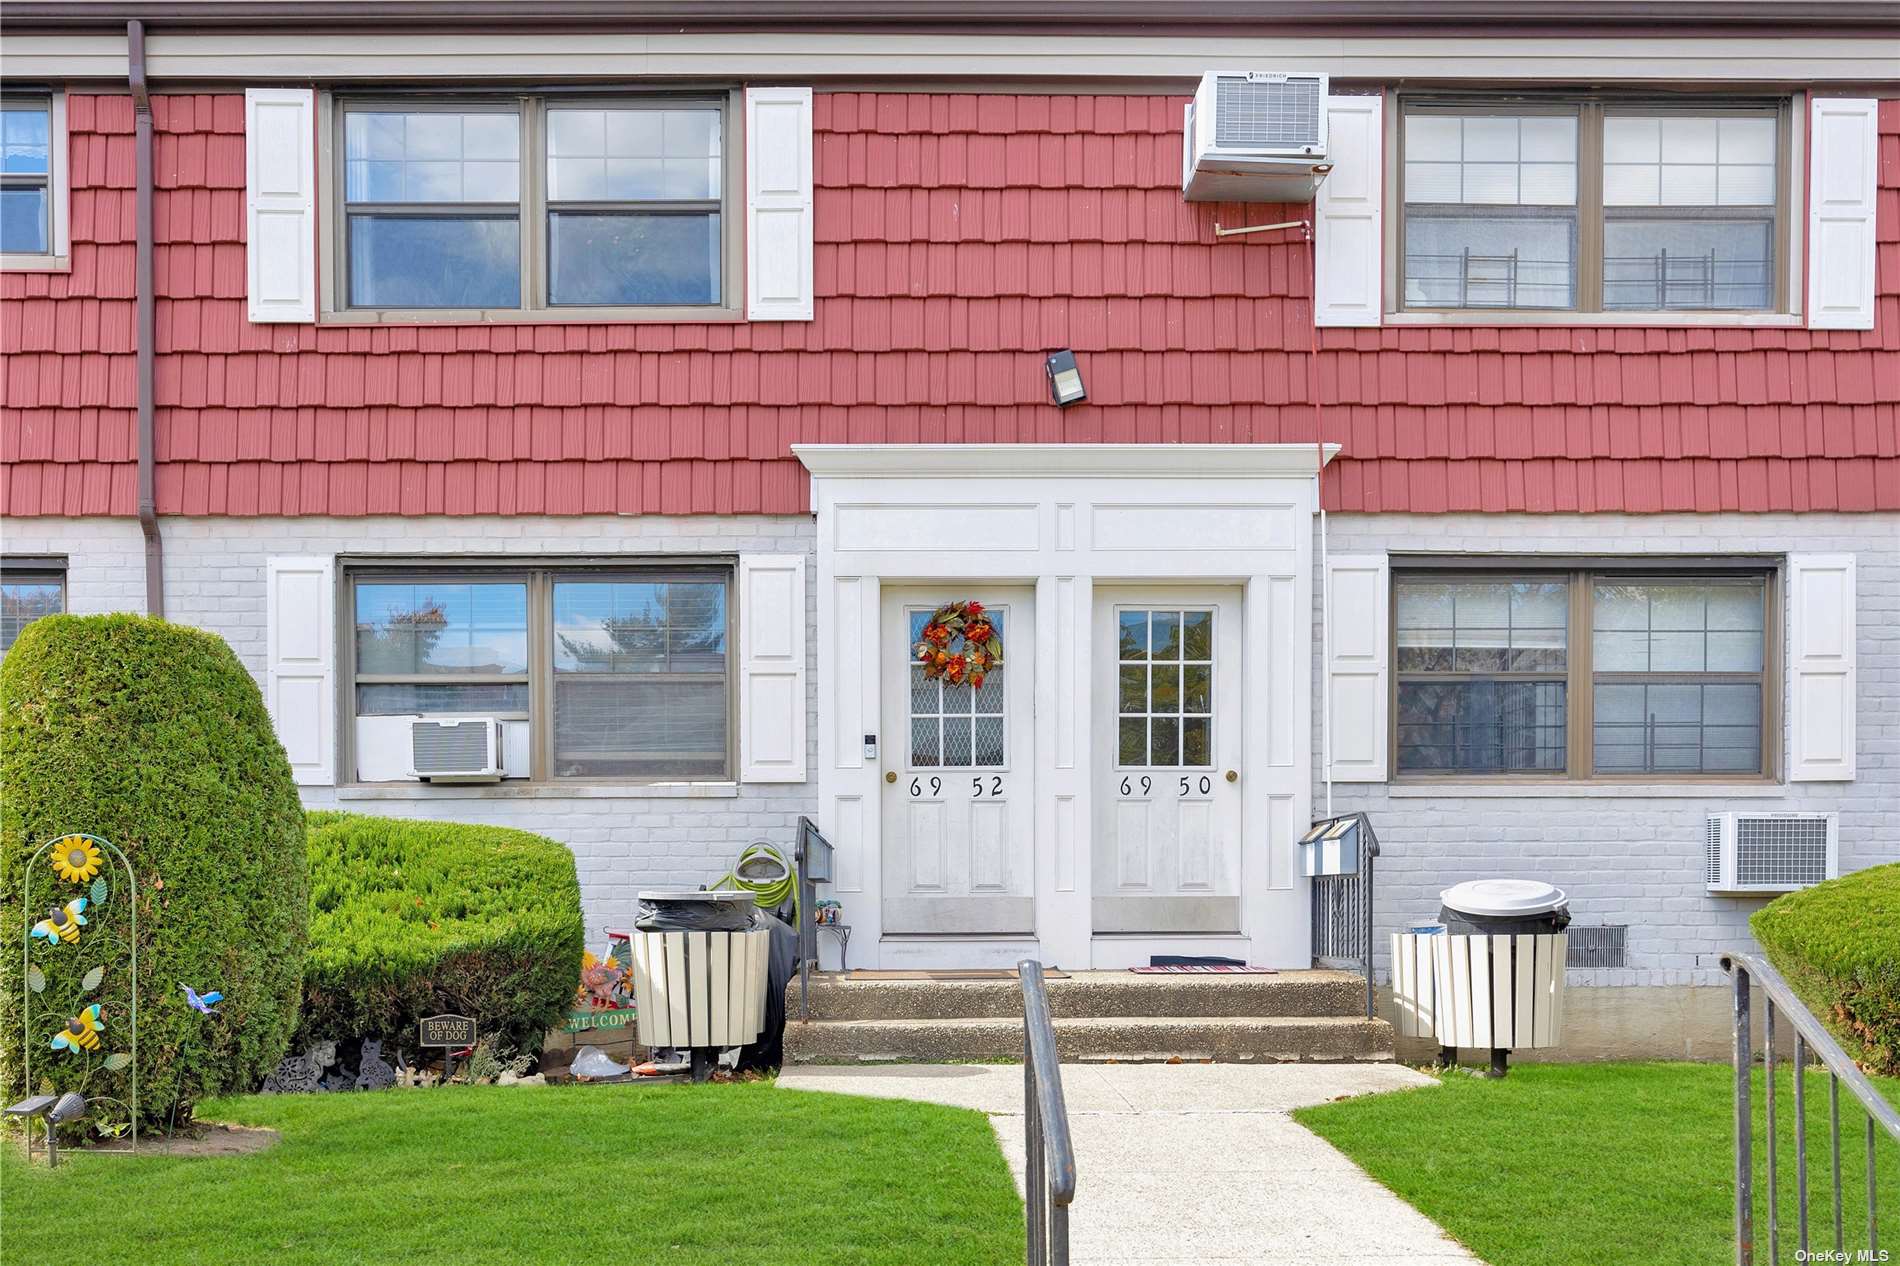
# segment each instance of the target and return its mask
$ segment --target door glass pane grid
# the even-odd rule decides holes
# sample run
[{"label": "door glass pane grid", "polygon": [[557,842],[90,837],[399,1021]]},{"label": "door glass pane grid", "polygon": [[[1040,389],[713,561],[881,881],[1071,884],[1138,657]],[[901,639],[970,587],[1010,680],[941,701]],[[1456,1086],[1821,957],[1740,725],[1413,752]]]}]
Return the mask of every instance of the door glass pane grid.
[{"label": "door glass pane grid", "polygon": [[1567,580],[1549,578],[1478,580],[1402,579],[1396,587],[1398,695],[1398,762],[1400,771],[1442,773],[1562,772],[1566,767],[1568,711],[1567,683],[1569,588]]},{"label": "door glass pane grid", "polygon": [[1214,611],[1208,609],[1178,608],[1117,611],[1117,766],[1133,768],[1209,768],[1212,764]]},{"label": "door glass pane grid", "polygon": [[[966,682],[952,685],[941,679],[928,679],[921,664],[909,666],[909,765],[913,768],[1001,768],[1006,766],[1006,668],[1000,667],[987,672],[983,686],[975,689]],[[908,636],[903,650],[907,658],[921,636],[933,611],[920,609],[907,612]],[[1006,608],[989,607],[986,612],[999,637],[1006,639]],[[945,648],[954,655],[963,647],[959,638]]]}]

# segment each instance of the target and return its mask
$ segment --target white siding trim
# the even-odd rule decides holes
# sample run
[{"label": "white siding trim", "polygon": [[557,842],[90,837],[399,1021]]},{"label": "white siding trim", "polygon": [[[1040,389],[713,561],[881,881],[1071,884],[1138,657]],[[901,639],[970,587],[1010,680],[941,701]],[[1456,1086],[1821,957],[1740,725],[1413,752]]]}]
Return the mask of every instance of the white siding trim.
[{"label": "white siding trim", "polygon": [[1379,326],[1382,308],[1383,99],[1377,96],[1328,96],[1327,103],[1328,159],[1334,166],[1320,186],[1315,201],[1314,224],[1315,314],[1319,326]]},{"label": "white siding trim", "polygon": [[753,320],[811,320],[814,315],[812,90],[808,87],[747,88],[745,95],[746,247],[747,317]]},{"label": "white siding trim", "polygon": [[806,778],[806,613],[805,555],[744,554],[739,560],[739,724],[741,781],[752,783],[804,782]]},{"label": "white siding trim", "polygon": [[1789,722],[1790,740],[1789,781],[1852,781],[1856,775],[1857,639],[1856,560],[1853,554],[1792,554],[1789,558],[1790,587]]},{"label": "white siding trim", "polygon": [[1388,779],[1389,649],[1389,562],[1386,554],[1330,556],[1327,563],[1327,587],[1330,609],[1325,612],[1328,654],[1325,688],[1329,707],[1326,738],[1331,780],[1343,782],[1383,782]]},{"label": "white siding trim", "polygon": [[315,221],[314,92],[310,89],[248,88],[245,93],[247,272],[248,318],[255,323],[307,323],[316,320]]},{"label": "white siding trim", "polygon": [[328,787],[335,784],[336,723],[334,558],[330,556],[277,556],[267,559],[266,701],[280,742],[284,745],[296,783]]},{"label": "white siding trim", "polygon": [[1878,101],[1874,100],[1818,97],[1811,101],[1809,214],[1808,299],[1812,329],[1873,330],[1875,305]]}]

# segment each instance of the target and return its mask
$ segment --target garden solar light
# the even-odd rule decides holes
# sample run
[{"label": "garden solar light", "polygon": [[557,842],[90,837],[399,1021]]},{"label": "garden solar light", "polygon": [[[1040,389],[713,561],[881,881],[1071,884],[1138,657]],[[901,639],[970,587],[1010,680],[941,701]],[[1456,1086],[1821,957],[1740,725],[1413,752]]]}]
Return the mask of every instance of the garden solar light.
[{"label": "garden solar light", "polygon": [[1074,355],[1071,350],[1065,349],[1050,354],[1046,361],[1045,366],[1050,382],[1053,399],[1058,406],[1065,408],[1086,400],[1086,390]]}]

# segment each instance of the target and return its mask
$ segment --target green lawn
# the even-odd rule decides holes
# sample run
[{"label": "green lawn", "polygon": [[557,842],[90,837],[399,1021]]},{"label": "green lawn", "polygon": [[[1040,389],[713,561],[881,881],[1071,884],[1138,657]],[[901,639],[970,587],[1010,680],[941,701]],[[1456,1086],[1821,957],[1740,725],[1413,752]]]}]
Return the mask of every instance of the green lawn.
[{"label": "green lawn", "polygon": [[100,1262],[244,1263],[440,1262],[462,1264],[553,1261],[727,1265],[780,1262],[1001,1264],[1021,1261],[1024,1214],[990,1127],[979,1113],[936,1106],[779,1090],[769,1083],[708,1086],[487,1088],[231,1099],[205,1104],[201,1117],[280,1129],[282,1142],[256,1155],[218,1159],[65,1155],[58,1171],[25,1165],[12,1138],[0,1157],[0,1240],[12,1247],[82,1245],[77,1259]]},{"label": "green lawn", "polygon": [[[1610,1263],[1700,1266],[1732,1260],[1732,1072],[1725,1064],[1524,1065],[1500,1082],[1449,1074],[1440,1086],[1333,1103],[1299,1111],[1296,1116],[1494,1266],[1599,1266]],[[1807,1088],[1812,1246],[1832,1248],[1831,1175],[1827,1138],[1827,1077],[1810,1071]],[[1848,1248],[1865,1246],[1865,1114],[1844,1090],[1842,1097],[1844,1215]],[[1794,1260],[1792,1080],[1784,1065],[1776,1081],[1783,1255]],[[1882,1134],[1877,1143],[1880,1244],[1900,1248],[1900,1146]],[[1761,1073],[1756,1071],[1758,1242],[1766,1262],[1766,1192]],[[1883,1081],[1882,1091],[1900,1103],[1900,1082]]]}]

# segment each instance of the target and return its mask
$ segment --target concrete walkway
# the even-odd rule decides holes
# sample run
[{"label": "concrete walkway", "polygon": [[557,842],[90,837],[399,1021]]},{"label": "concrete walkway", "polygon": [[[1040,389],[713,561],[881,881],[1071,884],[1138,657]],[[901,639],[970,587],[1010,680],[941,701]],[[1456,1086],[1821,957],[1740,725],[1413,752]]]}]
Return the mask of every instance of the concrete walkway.
[{"label": "concrete walkway", "polygon": [[[1289,1115],[1292,1109],[1345,1096],[1434,1084],[1420,1073],[1394,1065],[1129,1065],[1064,1065],[1063,1082],[1077,1159],[1078,1185],[1071,1216],[1072,1261],[1079,1266],[1305,1266],[1446,1266],[1479,1260]],[[989,1114],[1020,1191],[1023,1181],[1022,1069],[995,1065],[788,1066],[777,1082],[781,1088],[916,1100],[974,1109]]]}]

